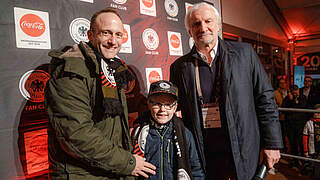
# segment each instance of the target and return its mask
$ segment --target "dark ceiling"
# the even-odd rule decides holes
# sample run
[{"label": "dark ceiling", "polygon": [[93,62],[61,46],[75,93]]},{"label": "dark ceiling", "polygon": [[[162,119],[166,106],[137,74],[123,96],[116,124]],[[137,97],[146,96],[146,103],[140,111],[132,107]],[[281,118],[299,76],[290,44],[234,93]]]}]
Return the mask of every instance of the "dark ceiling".
[{"label": "dark ceiling", "polygon": [[299,40],[320,39],[320,0],[263,0],[264,3],[274,17],[277,22],[281,27],[289,39],[292,39],[296,41]]}]

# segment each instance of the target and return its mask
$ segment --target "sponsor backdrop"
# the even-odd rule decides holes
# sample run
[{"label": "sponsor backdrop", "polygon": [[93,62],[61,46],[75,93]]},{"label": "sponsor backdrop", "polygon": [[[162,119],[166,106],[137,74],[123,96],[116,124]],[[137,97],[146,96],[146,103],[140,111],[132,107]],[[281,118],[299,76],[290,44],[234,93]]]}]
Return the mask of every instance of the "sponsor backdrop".
[{"label": "sponsor backdrop", "polygon": [[[169,78],[169,67],[171,63],[191,49],[193,42],[189,37],[184,27],[184,17],[186,12],[192,5],[201,0],[72,0],[53,0],[49,1],[39,0],[18,0],[14,1],[2,0],[0,8],[1,12],[0,21],[1,58],[0,75],[0,142],[1,146],[0,161],[0,179],[4,180],[25,179],[47,179],[48,160],[47,151],[47,128],[48,119],[44,105],[44,90],[46,83],[50,78],[48,71],[48,64],[50,60],[47,54],[52,49],[57,49],[66,45],[72,45],[81,41],[87,41],[87,32],[90,26],[91,15],[104,7],[115,7],[122,16],[125,29],[125,35],[119,57],[128,63],[129,68],[136,77],[136,80],[131,82],[127,93],[131,122],[138,114],[146,109],[146,94],[150,83],[157,80]],[[219,10],[220,6],[219,0],[211,1]]]}]

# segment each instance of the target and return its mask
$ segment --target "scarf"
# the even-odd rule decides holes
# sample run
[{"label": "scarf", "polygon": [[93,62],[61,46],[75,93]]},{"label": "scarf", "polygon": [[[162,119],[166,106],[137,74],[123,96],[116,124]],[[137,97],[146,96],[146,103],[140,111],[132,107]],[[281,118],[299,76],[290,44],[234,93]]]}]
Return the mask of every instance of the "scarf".
[{"label": "scarf", "polygon": [[[187,145],[187,141],[185,133],[185,128],[182,120],[174,115],[171,120],[173,123],[173,139],[175,150],[175,155],[174,157],[177,161],[177,170],[174,175],[177,177],[177,180],[189,180],[193,179],[192,174],[189,157],[189,153]],[[144,157],[144,152],[146,141],[147,136],[150,128],[150,126],[159,127],[163,130],[169,125],[158,125],[152,118],[150,111],[146,111],[140,119],[136,120],[137,122],[133,131],[132,132],[132,141],[134,145],[133,153]],[[170,120],[169,122],[166,124],[169,124]]]},{"label": "scarf", "polygon": [[[105,117],[113,117],[119,115],[123,115],[124,111],[119,95],[119,91],[123,88],[128,87],[128,83],[133,80],[134,80],[134,76],[129,72],[127,66],[124,61],[123,61],[118,58],[108,59],[104,57],[101,53],[97,51],[95,47],[90,43],[89,42],[89,46],[93,49],[96,56],[96,58],[100,65],[101,86],[104,99],[103,100],[104,113]],[[103,61],[107,64],[107,68],[108,74],[114,77],[114,81],[115,83],[110,82],[103,71],[102,72],[101,61]]]}]

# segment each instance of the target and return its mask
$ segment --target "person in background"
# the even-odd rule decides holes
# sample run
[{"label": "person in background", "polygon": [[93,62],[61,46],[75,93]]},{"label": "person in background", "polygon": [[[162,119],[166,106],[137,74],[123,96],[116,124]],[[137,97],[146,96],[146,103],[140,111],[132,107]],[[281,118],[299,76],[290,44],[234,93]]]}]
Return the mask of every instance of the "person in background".
[{"label": "person in background", "polygon": [[[278,80],[280,81],[279,82],[278,87],[274,92],[275,100],[278,107],[282,107],[282,104],[284,99],[287,95],[289,91],[287,87],[286,79],[282,78]],[[286,139],[287,135],[287,122],[285,121],[285,117],[284,113],[280,111],[279,114],[279,118],[281,126],[282,136],[284,144],[284,148],[283,151],[286,152],[288,148],[287,147]]]},{"label": "person in background", "polygon": [[95,13],[91,19],[90,29],[88,35],[89,42],[81,42],[72,46],[67,46],[59,50],[52,50],[49,54],[52,58],[50,66],[51,78],[47,83],[45,94],[45,102],[49,117],[48,133],[49,167],[49,179],[74,179],[78,180],[83,179],[110,179],[114,180],[123,179],[134,179],[134,176],[142,176],[147,177],[151,174],[155,174],[155,166],[147,162],[140,156],[131,154],[132,146],[129,131],[126,100],[124,91],[124,87],[133,79],[127,68],[126,63],[115,56],[121,48],[124,27],[120,16],[113,8],[107,8]]},{"label": "person in background", "polygon": [[[304,155],[302,153],[303,148],[302,143],[302,134],[304,126],[307,121],[306,113],[302,112],[286,112],[285,115],[285,119],[287,120],[288,124],[288,136],[290,144],[290,153],[294,155],[300,156]],[[283,105],[282,106],[286,108],[292,108],[305,109],[307,104],[306,97],[302,94],[300,94],[299,86],[295,85],[291,88],[291,92],[287,95],[283,101]],[[290,166],[299,168],[299,163],[295,158],[290,165]]]},{"label": "person in background", "polygon": [[[286,81],[284,78],[280,78],[282,79],[279,79],[278,87],[274,92],[275,100],[278,107],[282,107],[282,105],[283,99],[287,96],[289,89],[288,91]],[[279,111],[279,118],[281,126],[282,138],[284,144],[284,148],[282,150],[283,152],[287,152],[288,149],[287,144],[289,144],[287,137],[287,123],[285,120],[285,116],[283,112]],[[270,174],[276,174],[276,170],[275,168],[271,168],[268,172]]]},{"label": "person in background", "polygon": [[[304,83],[304,87],[300,88],[300,94],[302,94],[306,97],[307,103],[306,107],[312,109],[315,105],[316,104],[320,103],[320,93],[313,85],[313,79],[309,76],[305,76]],[[308,119],[312,117],[312,114],[309,114]]]},{"label": "person in background", "polygon": [[275,90],[274,93],[276,103],[278,106],[279,107],[283,106],[282,105],[283,99],[287,96],[288,92],[286,81],[286,80],[282,78],[280,79],[279,80],[278,89]]},{"label": "person in background", "polygon": [[254,178],[259,162],[259,156],[262,149],[268,168],[272,168],[280,159],[280,150],[283,145],[277,107],[274,100],[274,92],[267,75],[257,55],[249,44],[234,42],[229,42],[222,40],[218,36],[221,25],[221,19],[218,11],[211,5],[205,2],[194,4],[185,17],[185,26],[188,33],[194,40],[194,46],[189,53],[177,59],[170,67],[170,81],[177,85],[179,92],[178,102],[186,127],[192,131],[205,172],[208,179],[231,179],[246,180]]},{"label": "person in background", "polygon": [[189,130],[185,128],[182,119],[178,118],[175,114],[177,108],[178,88],[169,81],[161,80],[151,83],[147,101],[149,110],[141,118],[136,120],[135,128],[132,133],[132,137],[134,144],[134,153],[146,158],[146,161],[156,165],[157,170],[157,174],[151,176],[147,179],[154,180],[192,179],[195,180],[204,180],[205,178],[192,134]]},{"label": "person in background", "polygon": [[[319,112],[315,112],[310,120],[308,120],[304,127],[303,132],[303,148],[304,156],[309,158],[320,159],[320,114]],[[320,177],[320,173],[318,165],[315,169],[317,171],[313,174],[317,176],[313,178],[315,179],[319,179]],[[310,165],[310,163],[306,162],[304,167],[301,171],[307,171],[307,169]],[[320,104],[316,104],[313,109],[320,111]]]}]

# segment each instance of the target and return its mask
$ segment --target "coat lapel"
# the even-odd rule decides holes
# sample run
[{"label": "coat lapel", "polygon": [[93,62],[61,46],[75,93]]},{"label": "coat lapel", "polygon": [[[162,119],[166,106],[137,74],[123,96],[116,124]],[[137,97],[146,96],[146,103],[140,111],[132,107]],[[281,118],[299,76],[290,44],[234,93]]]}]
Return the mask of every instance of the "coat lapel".
[{"label": "coat lapel", "polygon": [[231,80],[232,70],[232,65],[234,61],[236,54],[234,50],[223,41],[219,38],[219,42],[220,46],[219,49],[219,53],[221,53],[222,67],[222,72],[221,81],[223,82],[222,85],[222,98],[223,102],[226,102],[227,94],[229,90]]}]

